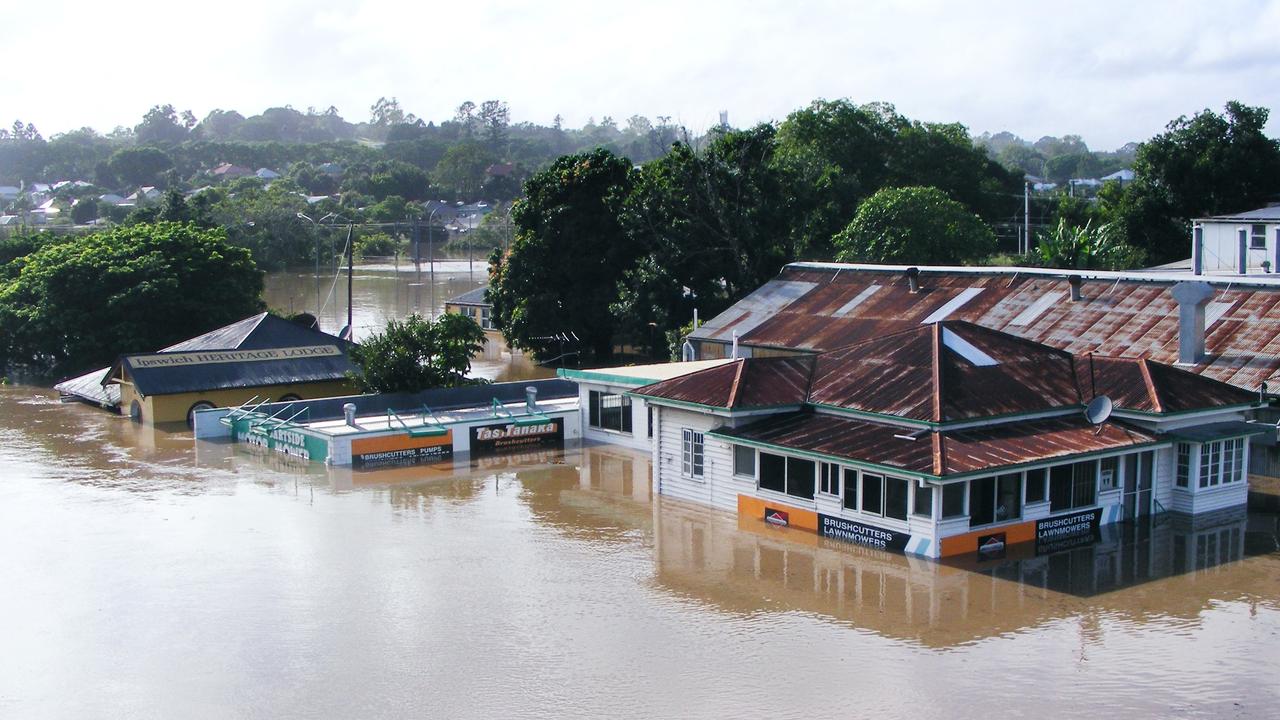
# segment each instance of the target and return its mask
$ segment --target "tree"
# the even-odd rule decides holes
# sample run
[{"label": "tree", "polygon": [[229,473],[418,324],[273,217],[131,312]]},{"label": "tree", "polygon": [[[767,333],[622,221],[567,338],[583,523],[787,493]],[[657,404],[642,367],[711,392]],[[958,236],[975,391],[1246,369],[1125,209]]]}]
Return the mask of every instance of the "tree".
[{"label": "tree", "polygon": [[84,224],[98,218],[98,205],[96,200],[91,197],[85,197],[77,200],[71,209],[70,214],[73,222],[77,224]]},{"label": "tree", "polygon": [[1168,124],[1166,131],[1139,146],[1134,166],[1136,179],[1125,194],[1119,212],[1127,241],[1146,250],[1152,262],[1165,262],[1189,255],[1190,221],[1194,218],[1249,210],[1264,206],[1269,199],[1280,193],[1280,141],[1266,137],[1264,130],[1270,112],[1264,107],[1252,107],[1233,101],[1227,103],[1225,116],[1206,109],[1192,117],[1179,117]]},{"label": "tree", "polygon": [[395,97],[388,99],[381,96],[378,101],[370,108],[371,114],[370,124],[381,127],[387,127],[405,122],[405,114]]},{"label": "tree", "polygon": [[542,355],[558,344],[548,338],[563,333],[574,333],[599,361],[611,358],[616,322],[608,307],[617,298],[617,284],[642,251],[639,245],[624,229],[619,218],[621,205],[633,187],[632,163],[601,148],[591,152],[562,157],[526,182],[526,197],[514,205],[512,214],[515,236],[508,255],[492,255],[489,297],[494,306],[495,322],[510,343]]},{"label": "tree", "polygon": [[166,153],[154,147],[127,147],[117,150],[108,161],[109,169],[124,187],[152,186],[160,184],[161,174],[173,167],[172,161]]},{"label": "tree", "polygon": [[645,248],[645,258],[626,273],[614,312],[636,342],[661,342],[663,334],[687,321],[695,307],[709,317],[725,308],[776,275],[782,265],[795,258],[789,235],[791,220],[783,179],[773,165],[775,127],[764,123],[750,130],[721,132],[702,151],[678,142],[669,154],[643,166],[623,210],[628,232]]},{"label": "tree", "polygon": [[862,203],[852,222],[833,239],[839,261],[902,264],[958,264],[979,259],[995,251],[995,237],[980,218],[935,187],[907,187],[882,189]]},{"label": "tree", "polygon": [[1108,224],[1094,225],[1088,221],[1082,226],[1070,224],[1066,218],[1062,218],[1051,235],[1041,239],[1036,249],[1037,260],[1046,267],[1084,269],[1127,269],[1140,265],[1143,257],[1142,252],[1125,243],[1114,225]]},{"label": "tree", "polygon": [[510,115],[507,103],[497,100],[489,100],[481,103],[478,113],[479,118],[485,130],[491,148],[496,154],[505,141],[507,129],[510,123]]},{"label": "tree", "polygon": [[135,137],[140,145],[169,145],[179,143],[187,139],[189,128],[186,124],[190,111],[185,112],[183,117],[179,116],[172,104],[154,106],[145,114],[141,123],[135,127]]},{"label": "tree", "polygon": [[437,387],[453,387],[476,383],[465,376],[470,370],[470,358],[483,349],[484,332],[471,317],[455,313],[446,313],[433,322],[415,314],[402,321],[390,319],[384,331],[365,340],[350,351],[350,358],[360,368],[356,378],[364,392],[414,392]]},{"label": "tree", "polygon": [[434,174],[435,182],[458,198],[470,200],[475,198],[484,180],[486,169],[495,161],[495,157],[487,148],[476,142],[465,142],[450,147],[435,169]]},{"label": "tree", "polygon": [[121,352],[150,351],[260,312],[263,281],[247,250],[231,246],[221,230],[204,230],[189,224],[161,223],[118,228],[65,242],[46,244],[25,259],[22,274],[0,286],[0,351],[12,361],[60,374],[82,371],[111,361]]}]

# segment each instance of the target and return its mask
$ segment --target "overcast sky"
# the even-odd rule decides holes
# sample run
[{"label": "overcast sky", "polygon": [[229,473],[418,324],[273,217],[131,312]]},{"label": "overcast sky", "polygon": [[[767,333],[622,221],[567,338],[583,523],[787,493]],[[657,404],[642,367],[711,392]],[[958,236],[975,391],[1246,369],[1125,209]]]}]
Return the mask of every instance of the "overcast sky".
[{"label": "overcast sky", "polygon": [[[397,96],[405,110],[434,121],[449,119],[458,103],[498,98],[509,102],[513,120],[549,124],[557,113],[575,128],[591,117],[667,116],[697,132],[708,128],[725,109],[734,127],[777,119],[819,97],[891,102],[908,118],[964,123],[974,132],[1009,130],[1027,138],[1074,133],[1101,150],[1153,136],[1172,118],[1208,107],[1219,111],[1230,98],[1280,111],[1280,1],[980,2],[915,1],[881,2],[724,2],[645,0],[626,2],[407,2],[403,0],[286,0],[94,3],[46,0],[9,3],[0,26],[0,42],[8,67],[0,94],[0,124],[17,118],[36,124],[46,137],[87,124],[104,132],[118,125],[134,126],[150,106],[167,102],[202,117],[213,108],[235,109],[248,116],[271,106],[336,107],[348,121],[365,120],[378,96]],[[1272,117],[1268,134],[1280,136],[1280,118]]]}]

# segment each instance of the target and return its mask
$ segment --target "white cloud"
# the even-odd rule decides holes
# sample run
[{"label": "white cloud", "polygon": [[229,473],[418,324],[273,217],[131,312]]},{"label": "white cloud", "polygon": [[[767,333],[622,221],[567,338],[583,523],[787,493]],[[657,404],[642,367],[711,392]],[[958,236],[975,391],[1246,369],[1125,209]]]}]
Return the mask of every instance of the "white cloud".
[{"label": "white cloud", "polygon": [[397,96],[408,111],[443,121],[462,100],[506,99],[515,119],[546,123],[559,113],[573,126],[592,116],[669,115],[697,130],[708,127],[725,108],[736,126],[778,118],[818,97],[889,101],[909,116],[934,121],[960,121],[976,132],[1008,129],[1029,138],[1077,132],[1104,150],[1157,132],[1172,118],[1234,99],[1280,110],[1280,47],[1271,36],[1280,24],[1280,2],[1078,2],[1070,5],[1017,2],[966,4],[936,1],[883,3],[813,2],[491,2],[407,4],[388,0],[343,3],[230,1],[214,4],[144,2],[89,7],[61,0],[10,7],[0,30],[0,46],[21,72],[9,72],[0,105],[0,123],[19,117],[51,133],[87,124],[105,131],[118,124],[134,125],[151,105],[168,102],[201,116],[215,107],[255,114],[270,105],[337,107],[349,119],[361,119],[378,96]]}]

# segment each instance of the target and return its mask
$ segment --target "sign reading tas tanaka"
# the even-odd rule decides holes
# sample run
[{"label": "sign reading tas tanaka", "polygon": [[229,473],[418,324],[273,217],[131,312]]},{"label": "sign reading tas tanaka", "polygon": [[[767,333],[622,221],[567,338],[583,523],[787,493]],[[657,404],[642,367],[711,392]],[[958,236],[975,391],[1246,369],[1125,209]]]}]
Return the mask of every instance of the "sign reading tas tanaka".
[{"label": "sign reading tas tanaka", "polygon": [[877,548],[900,551],[905,550],[910,537],[908,533],[888,530],[838,517],[818,514],[818,531],[820,535]]},{"label": "sign reading tas tanaka", "polygon": [[504,423],[473,427],[470,432],[470,450],[473,455],[492,454],[509,450],[542,447],[563,447],[564,431],[564,418],[550,418],[542,422],[528,424]]}]

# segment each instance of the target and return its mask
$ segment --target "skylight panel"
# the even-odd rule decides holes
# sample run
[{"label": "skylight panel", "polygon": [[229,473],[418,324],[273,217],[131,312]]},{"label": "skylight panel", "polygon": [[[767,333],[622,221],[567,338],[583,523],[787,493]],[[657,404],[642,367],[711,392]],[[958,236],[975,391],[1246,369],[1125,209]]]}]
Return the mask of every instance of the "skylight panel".
[{"label": "skylight panel", "polygon": [[956,353],[975,366],[982,367],[994,366],[1000,364],[992,357],[953,332],[943,327],[942,332],[942,342],[944,346]]},{"label": "skylight panel", "polygon": [[941,321],[945,319],[983,291],[983,287],[972,287],[964,290],[955,297],[936,310],[921,322],[921,324],[929,324]]}]

